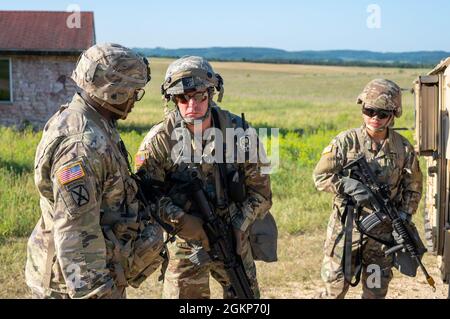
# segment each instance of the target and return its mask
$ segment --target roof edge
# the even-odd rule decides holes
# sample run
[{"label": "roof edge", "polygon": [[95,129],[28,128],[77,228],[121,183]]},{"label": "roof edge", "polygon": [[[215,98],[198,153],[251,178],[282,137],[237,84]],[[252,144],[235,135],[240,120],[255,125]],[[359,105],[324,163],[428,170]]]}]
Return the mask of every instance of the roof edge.
[{"label": "roof edge", "polygon": [[[9,12],[24,13],[66,13],[70,14],[74,12],[72,11],[68,11],[54,10],[56,11],[48,10],[0,10],[0,14],[2,12],[6,12],[11,13]],[[95,12],[93,11],[80,11],[80,13],[89,13],[93,14]]]},{"label": "roof edge", "polygon": [[450,57],[446,57],[448,58],[442,60],[435,68],[428,73],[428,75],[434,75],[447,68],[450,64]]},{"label": "roof edge", "polygon": [[75,50],[71,51],[63,50],[28,50],[23,49],[17,50],[10,50],[0,49],[0,55],[26,55],[47,56],[52,56],[50,55],[57,56],[78,56],[85,50]]}]

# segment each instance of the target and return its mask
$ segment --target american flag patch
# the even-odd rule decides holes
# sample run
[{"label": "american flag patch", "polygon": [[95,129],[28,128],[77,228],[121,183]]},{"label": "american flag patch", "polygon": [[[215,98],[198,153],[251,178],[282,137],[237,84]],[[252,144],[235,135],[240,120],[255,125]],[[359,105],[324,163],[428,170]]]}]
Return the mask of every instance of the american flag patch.
[{"label": "american flag patch", "polygon": [[146,153],[145,151],[143,152],[138,152],[135,157],[135,165],[136,169],[143,165],[145,161],[146,157],[145,155]]},{"label": "american flag patch", "polygon": [[63,168],[59,171],[58,170],[57,175],[59,182],[63,185],[65,185],[72,181],[77,180],[81,178],[85,175],[81,162],[78,162],[74,164]]}]

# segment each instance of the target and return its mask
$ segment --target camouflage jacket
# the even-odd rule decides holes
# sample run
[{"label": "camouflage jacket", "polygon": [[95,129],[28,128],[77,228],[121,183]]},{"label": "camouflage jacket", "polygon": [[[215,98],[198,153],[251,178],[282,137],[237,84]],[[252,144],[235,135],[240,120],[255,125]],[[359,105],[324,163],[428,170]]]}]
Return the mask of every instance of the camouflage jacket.
[{"label": "camouflage jacket", "polygon": [[[178,112],[172,111],[167,114],[164,121],[154,126],[146,136],[141,144],[136,157],[136,168],[138,174],[152,180],[167,184],[171,182],[167,179],[172,173],[185,169],[185,164],[177,154],[175,144],[178,136],[173,131],[184,124]],[[272,205],[272,195],[269,175],[261,174],[261,168],[269,166],[266,161],[262,162],[257,159],[251,162],[245,161],[231,163],[227,162],[226,167],[228,175],[242,166],[245,173],[245,183],[247,195],[242,203],[229,202],[229,220],[236,228],[246,231],[251,223],[257,218],[263,218]],[[193,206],[184,194],[174,194],[170,196],[162,196],[158,198],[160,216],[168,222],[178,219],[184,212],[189,212]],[[209,196],[209,200],[214,204],[219,192],[216,187],[219,173],[218,164],[202,162],[197,166],[200,170],[206,192]],[[237,127],[242,122],[241,118],[228,112],[215,105],[213,107],[217,112],[221,129]],[[207,157],[213,153],[214,147],[207,147],[213,144],[207,144],[203,151],[203,157]],[[195,137],[190,132],[188,138],[192,147],[191,152],[195,153]],[[221,212],[216,205],[216,211],[220,216],[225,216],[225,212]],[[208,141],[207,132],[204,137]],[[214,123],[212,127],[219,127]]]},{"label": "camouflage jacket", "polygon": [[418,207],[420,201],[422,190],[422,174],[419,165],[418,157],[416,156],[413,148],[406,138],[405,138],[390,128],[387,137],[379,150],[368,135],[364,125],[360,128],[348,130],[335,137],[330,144],[325,148],[317,165],[314,171],[313,176],[316,188],[321,191],[331,192],[335,194],[335,204],[339,206],[344,198],[342,188],[341,180],[338,174],[346,164],[357,157],[360,153],[364,154],[372,170],[376,174],[378,182],[390,185],[391,197],[398,209],[409,214],[414,214]]},{"label": "camouflage jacket", "polygon": [[26,282],[34,290],[45,296],[52,291],[69,294],[70,298],[87,298],[95,296],[101,296],[109,291],[118,283],[117,274],[111,271],[113,242],[104,235],[122,222],[128,226],[136,223],[139,205],[135,197],[137,190],[136,182],[130,177],[127,165],[127,161],[118,147],[120,137],[113,121],[108,122],[93,108],[84,102],[80,95],[75,94],[71,102],[63,106],[46,124],[35,158],[35,181],[40,197],[41,216],[28,241],[28,255],[26,269]]}]

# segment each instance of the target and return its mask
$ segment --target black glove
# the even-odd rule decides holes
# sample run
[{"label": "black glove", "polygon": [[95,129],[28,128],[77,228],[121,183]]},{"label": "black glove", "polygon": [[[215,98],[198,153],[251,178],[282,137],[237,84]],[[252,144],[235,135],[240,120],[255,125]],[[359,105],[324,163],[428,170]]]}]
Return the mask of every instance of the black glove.
[{"label": "black glove", "polygon": [[342,183],[343,192],[351,197],[355,201],[357,205],[362,206],[371,206],[375,203],[375,199],[372,193],[367,186],[366,186],[359,181],[348,177],[344,177],[341,179]]},{"label": "black glove", "polygon": [[412,215],[407,213],[403,211],[398,211],[398,214],[401,219],[409,224],[412,222]]}]

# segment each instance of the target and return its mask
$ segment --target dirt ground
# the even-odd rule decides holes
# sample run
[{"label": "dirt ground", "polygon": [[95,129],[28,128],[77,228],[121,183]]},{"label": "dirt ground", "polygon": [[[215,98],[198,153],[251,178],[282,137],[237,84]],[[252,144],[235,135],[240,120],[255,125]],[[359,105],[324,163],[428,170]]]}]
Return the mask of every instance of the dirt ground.
[{"label": "dirt ground", "polygon": [[[258,276],[262,298],[293,299],[314,298],[323,286],[320,277],[320,266],[322,255],[323,234],[319,231],[317,234],[296,236],[288,235],[281,236],[279,240],[279,261],[275,263],[267,263],[257,262]],[[0,245],[0,298],[29,298],[30,294],[24,282],[24,268],[26,257],[26,239],[16,239]],[[427,255],[424,259],[424,263],[435,280],[437,288],[436,293],[429,287],[421,273],[415,278],[406,277],[395,270],[394,275],[387,298],[392,299],[438,299],[447,298],[448,287],[442,283],[438,270],[435,256]],[[160,272],[156,272],[138,289],[128,288],[128,298],[160,298],[163,283],[157,281]],[[211,298],[221,298],[221,289],[218,283],[211,279]],[[347,298],[360,298],[361,292],[360,287],[350,289]]]},{"label": "dirt ground", "polygon": [[[311,236],[285,236],[280,238],[279,243],[280,249],[278,262],[269,264],[257,262],[258,274],[262,298],[291,299],[309,299],[314,298],[323,286],[320,276],[320,264],[322,256],[320,250],[322,244],[321,240],[322,234]],[[435,257],[429,255],[424,258],[424,263],[430,273],[436,281],[436,293],[431,289],[420,271],[417,277],[413,278],[405,276],[394,270],[394,278],[391,283],[387,298],[392,299],[447,299],[448,286],[443,284],[440,276]],[[162,285],[156,278],[156,273],[138,289],[128,289],[128,298],[159,298]],[[219,284],[211,278],[211,298],[221,298],[221,290]],[[360,287],[350,288],[347,298],[356,299],[360,298],[362,291]]]}]

